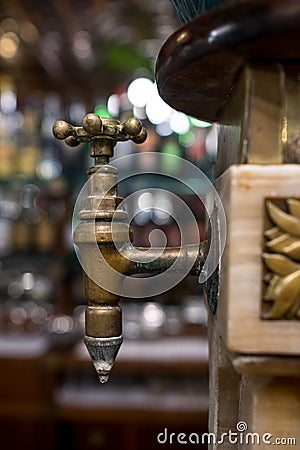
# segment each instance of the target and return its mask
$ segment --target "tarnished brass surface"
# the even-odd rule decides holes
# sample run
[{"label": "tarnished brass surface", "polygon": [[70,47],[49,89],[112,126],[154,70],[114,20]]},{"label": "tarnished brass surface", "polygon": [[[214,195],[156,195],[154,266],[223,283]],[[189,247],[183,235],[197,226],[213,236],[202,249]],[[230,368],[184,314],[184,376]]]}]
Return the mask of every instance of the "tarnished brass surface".
[{"label": "tarnished brass surface", "polygon": [[116,336],[120,336],[122,333],[122,317],[121,310],[118,306],[102,305],[96,305],[98,306],[93,305],[89,305],[86,311],[86,334],[90,336],[104,337],[104,338]]},{"label": "tarnished brass surface", "polygon": [[216,164],[216,177],[220,175],[232,164],[267,164],[300,163],[300,127],[299,123],[300,103],[300,93],[299,70],[286,65],[272,63],[267,65],[255,63],[246,66],[242,72],[226,102],[219,120],[218,156]]},{"label": "tarnished brass surface", "polygon": [[[118,207],[122,200],[117,194],[118,170],[108,164],[109,158],[113,156],[116,141],[125,141],[130,139],[136,143],[143,143],[148,135],[138,119],[132,118],[123,123],[113,119],[102,119],[97,114],[91,113],[85,116],[81,127],[75,127],[61,120],[54,123],[53,132],[56,138],[63,140],[70,146],[75,146],[83,142],[90,142],[89,152],[95,161],[95,166],[88,169],[88,189],[87,196],[83,199],[78,217],[80,221],[74,232],[74,243],[78,246],[83,264],[88,272],[83,274],[86,300],[88,304],[86,310],[86,335],[85,342],[101,382],[106,382],[113,363],[122,341],[122,323],[121,310],[118,305],[119,297],[111,292],[119,291],[121,279],[111,271],[107,274],[106,267],[107,263],[119,273],[124,274],[132,270],[132,262],[120,254],[114,244],[126,242],[131,239],[131,232],[125,221],[127,217],[125,210]],[[94,281],[99,275],[105,277],[107,284],[105,290]],[[112,230],[112,218],[115,224]]]},{"label": "tarnished brass surface", "polygon": [[282,199],[277,206],[272,200],[267,200],[266,207],[269,219],[274,226],[265,232],[265,237],[267,241],[265,245],[268,252],[263,254],[263,260],[269,272],[266,274],[265,279],[268,285],[263,300],[271,305],[262,317],[265,319],[300,319],[300,200],[292,198],[290,199]]},{"label": "tarnished brass surface", "polygon": [[119,170],[107,164],[89,168],[87,172],[88,174],[88,196],[84,198],[81,205],[81,209],[78,215],[79,219],[86,220],[92,219],[90,218],[107,220],[112,218],[114,215],[114,219],[123,220],[127,218],[127,215],[124,209],[118,208],[119,205],[123,199],[119,197],[117,191],[118,179],[117,175]]},{"label": "tarnished brass surface", "polygon": [[148,248],[128,246],[124,248],[122,255],[129,260],[133,260],[135,261],[129,268],[128,274],[163,272],[168,269],[172,270],[172,266],[176,260],[178,265],[176,270],[180,269],[180,265],[184,269],[189,262],[189,261],[194,262],[191,271],[190,269],[190,274],[195,275],[199,275],[206,254],[208,243],[205,241],[197,245],[188,245],[180,247],[164,248],[165,249],[155,248],[148,249]]},{"label": "tarnished brass surface", "polygon": [[279,164],[283,162],[283,148],[281,139],[282,131],[282,104],[284,96],[284,73],[282,67],[278,64],[268,67],[254,66],[250,68],[247,83],[248,96],[247,115],[244,125],[244,143],[245,149],[243,157],[248,164]]},{"label": "tarnished brass surface", "polygon": [[[188,263],[192,273],[199,274],[207,252],[207,243],[164,249],[135,248],[131,243],[132,233],[126,221],[127,217],[125,209],[119,206],[122,200],[118,195],[117,184],[118,184],[117,169],[109,165],[109,157],[113,156],[113,149],[116,141],[130,139],[137,143],[142,143],[146,138],[146,133],[140,121],[134,118],[128,120],[122,124],[113,119],[102,119],[95,114],[87,114],[83,120],[83,127],[75,127],[61,120],[54,124],[53,133],[59,139],[64,139],[68,145],[74,146],[85,141],[90,141],[90,155],[95,158],[95,166],[88,169],[87,193],[81,204],[81,209],[78,215],[80,222],[75,229],[73,238],[80,251],[81,260],[86,272],[83,276],[87,303],[86,314],[86,335],[85,342],[99,376],[101,382],[107,381],[109,372],[122,341],[122,323],[121,310],[118,305],[119,296],[112,292],[121,292],[122,276],[140,273],[162,272],[171,268],[176,260],[177,270],[184,269]],[[105,279],[105,289],[95,283],[96,279]],[[114,270],[107,271],[107,264]]]},{"label": "tarnished brass surface", "polygon": [[[80,250],[81,257],[84,262],[85,267],[89,268],[88,272],[95,274],[95,278],[102,274],[105,278],[110,288],[109,291],[104,289],[97,284],[86,274],[84,274],[85,295],[88,303],[86,314],[86,335],[94,337],[109,337],[121,335],[121,314],[118,306],[119,296],[111,293],[119,289],[120,279],[117,275],[113,275],[114,272],[106,273],[106,262],[119,273],[124,274],[131,271],[132,263],[121,255],[113,243],[118,243],[126,242],[131,233],[128,230],[128,225],[122,220],[127,217],[125,211],[122,212],[122,218],[114,217],[114,229],[112,232],[112,218],[114,212],[108,200],[104,198],[103,201],[95,201],[94,206],[102,207],[104,203],[108,211],[95,209],[82,211],[78,214],[82,221],[77,226],[74,233],[74,241]],[[103,258],[99,258],[99,250]],[[96,221],[90,220],[96,217]]]},{"label": "tarnished brass surface", "polygon": [[284,150],[284,162],[289,163],[300,163],[300,123],[299,119],[300,115],[300,80],[297,71],[291,76],[286,79],[285,99],[283,119],[282,139]]},{"label": "tarnished brass surface", "polygon": [[95,160],[96,164],[100,163],[107,162],[109,157],[113,156],[114,145],[118,141],[124,141],[131,140],[136,143],[141,143],[145,141],[147,134],[140,121],[135,118],[131,118],[122,124],[118,120],[107,118],[102,119],[97,114],[89,113],[83,118],[83,127],[76,127],[62,120],[57,120],[53,126],[53,134],[57,139],[64,140],[68,145],[73,147],[78,145],[82,142],[91,142],[90,149],[90,154]]}]

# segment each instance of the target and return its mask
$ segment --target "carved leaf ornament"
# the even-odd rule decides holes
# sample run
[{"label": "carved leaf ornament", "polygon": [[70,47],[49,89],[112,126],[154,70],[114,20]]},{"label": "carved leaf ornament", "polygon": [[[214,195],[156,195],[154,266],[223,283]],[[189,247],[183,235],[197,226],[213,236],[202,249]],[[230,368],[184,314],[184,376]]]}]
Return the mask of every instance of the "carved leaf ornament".
[{"label": "carved leaf ornament", "polygon": [[263,300],[272,304],[270,308],[261,316],[265,319],[300,319],[300,201],[296,199],[286,199],[287,212],[281,209],[270,200],[266,200],[266,207],[269,219],[275,225],[264,233],[266,240],[265,246],[268,252],[263,253],[263,259],[268,271],[264,279],[268,284]]}]

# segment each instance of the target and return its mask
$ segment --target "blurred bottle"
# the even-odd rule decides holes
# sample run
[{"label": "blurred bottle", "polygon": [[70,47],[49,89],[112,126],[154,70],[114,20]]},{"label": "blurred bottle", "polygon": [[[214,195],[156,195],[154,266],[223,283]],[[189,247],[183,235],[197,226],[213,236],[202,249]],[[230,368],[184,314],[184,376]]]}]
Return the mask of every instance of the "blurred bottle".
[{"label": "blurred bottle", "polygon": [[14,167],[16,162],[16,151],[15,128],[16,124],[14,120],[14,116],[16,111],[16,93],[12,79],[6,76],[1,76],[0,79],[0,179],[5,179],[11,176],[14,171]]},{"label": "blurred bottle", "polygon": [[40,149],[39,132],[39,123],[37,111],[30,106],[26,106],[23,112],[23,123],[18,134],[17,145],[18,143],[15,172],[19,175],[22,175],[28,178],[31,178],[35,176],[36,166]]}]

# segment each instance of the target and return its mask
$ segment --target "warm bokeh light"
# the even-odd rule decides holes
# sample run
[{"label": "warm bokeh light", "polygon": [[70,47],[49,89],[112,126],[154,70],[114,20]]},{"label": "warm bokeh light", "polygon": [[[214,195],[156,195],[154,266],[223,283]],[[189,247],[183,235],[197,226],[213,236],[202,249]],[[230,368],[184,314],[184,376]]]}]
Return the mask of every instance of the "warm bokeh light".
[{"label": "warm bokeh light", "polygon": [[27,43],[31,44],[37,42],[39,38],[39,33],[37,29],[31,22],[27,21],[24,21],[20,26],[20,35],[23,40]]},{"label": "warm bokeh light", "polygon": [[18,49],[19,43],[19,39],[17,35],[13,32],[8,32],[4,33],[0,38],[0,54],[3,58],[8,59],[15,57]]}]

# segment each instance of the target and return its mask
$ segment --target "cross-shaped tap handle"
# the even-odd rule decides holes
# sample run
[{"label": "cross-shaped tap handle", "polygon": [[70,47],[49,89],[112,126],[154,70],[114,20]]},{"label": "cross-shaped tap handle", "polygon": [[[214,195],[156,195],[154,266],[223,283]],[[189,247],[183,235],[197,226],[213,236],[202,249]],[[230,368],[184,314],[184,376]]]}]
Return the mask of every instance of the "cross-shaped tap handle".
[{"label": "cross-shaped tap handle", "polygon": [[74,147],[78,145],[82,142],[90,142],[90,155],[97,159],[103,157],[107,159],[112,156],[114,147],[117,141],[124,141],[131,140],[137,144],[143,143],[147,137],[147,133],[139,119],[131,118],[123,123],[111,118],[100,118],[96,113],[89,113],[83,118],[82,127],[72,125],[65,121],[61,120],[56,121],[53,126],[53,134],[57,139],[64,140],[70,146]]}]

